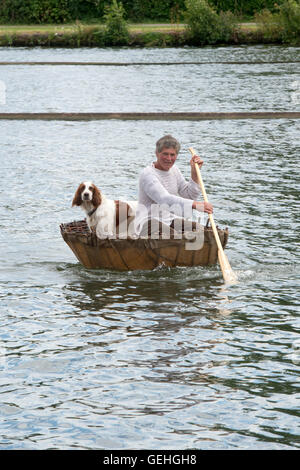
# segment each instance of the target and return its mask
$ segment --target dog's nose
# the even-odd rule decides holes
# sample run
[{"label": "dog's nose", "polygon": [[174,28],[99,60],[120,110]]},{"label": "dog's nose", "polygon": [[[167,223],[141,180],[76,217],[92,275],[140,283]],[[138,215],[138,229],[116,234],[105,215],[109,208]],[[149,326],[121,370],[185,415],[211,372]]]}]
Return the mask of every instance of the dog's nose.
[{"label": "dog's nose", "polygon": [[87,199],[89,198],[89,193],[84,193],[83,196],[86,200]]}]

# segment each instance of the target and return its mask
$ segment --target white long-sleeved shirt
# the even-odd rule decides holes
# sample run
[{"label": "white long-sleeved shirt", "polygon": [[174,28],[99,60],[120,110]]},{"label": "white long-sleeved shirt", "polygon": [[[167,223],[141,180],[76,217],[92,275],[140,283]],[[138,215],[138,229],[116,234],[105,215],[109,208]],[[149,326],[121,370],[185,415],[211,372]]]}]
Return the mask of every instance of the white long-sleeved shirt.
[{"label": "white long-sleeved shirt", "polygon": [[141,173],[139,180],[139,201],[135,219],[135,231],[138,236],[143,226],[148,219],[157,219],[164,223],[169,225],[175,217],[188,218],[192,216],[192,205],[194,200],[199,200],[200,188],[198,184],[191,179],[187,182],[176,165],[174,165],[167,171],[157,170],[153,164],[144,169]]}]

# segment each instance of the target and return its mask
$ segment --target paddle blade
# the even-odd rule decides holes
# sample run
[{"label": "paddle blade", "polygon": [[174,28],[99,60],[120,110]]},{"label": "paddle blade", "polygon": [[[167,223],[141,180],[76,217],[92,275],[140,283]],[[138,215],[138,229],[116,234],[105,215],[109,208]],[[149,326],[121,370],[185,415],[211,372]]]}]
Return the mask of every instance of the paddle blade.
[{"label": "paddle blade", "polygon": [[223,250],[218,250],[218,257],[220,266],[222,271],[223,277],[226,282],[233,283],[237,282],[238,279],[237,276],[232,269],[229,262],[227,257]]}]

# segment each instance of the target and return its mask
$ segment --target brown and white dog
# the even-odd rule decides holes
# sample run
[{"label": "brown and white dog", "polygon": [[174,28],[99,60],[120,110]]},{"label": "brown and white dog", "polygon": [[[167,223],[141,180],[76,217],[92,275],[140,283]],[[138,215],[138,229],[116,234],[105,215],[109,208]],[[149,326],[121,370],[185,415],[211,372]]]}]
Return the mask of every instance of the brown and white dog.
[{"label": "brown and white dog", "polygon": [[107,199],[95,185],[91,182],[83,182],[78,186],[73,199],[72,206],[79,206],[85,211],[87,223],[91,231],[95,231],[98,238],[125,238],[134,236],[134,219],[138,203],[135,201],[124,201]]}]

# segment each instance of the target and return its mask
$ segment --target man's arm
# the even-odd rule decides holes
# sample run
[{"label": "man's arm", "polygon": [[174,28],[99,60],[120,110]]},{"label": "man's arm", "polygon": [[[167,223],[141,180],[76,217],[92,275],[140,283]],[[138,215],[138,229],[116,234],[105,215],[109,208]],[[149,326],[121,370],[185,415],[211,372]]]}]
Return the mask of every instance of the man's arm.
[{"label": "man's arm", "polygon": [[198,200],[201,196],[201,192],[200,187],[197,182],[192,179],[192,178],[188,181],[186,181],[186,180],[178,168],[176,166],[177,173],[176,178],[177,176],[178,188],[178,193],[181,197],[194,200]]},{"label": "man's arm", "polygon": [[165,206],[170,208],[170,211],[175,213],[176,215],[189,217],[192,212],[192,206],[193,202],[190,198],[186,198],[169,193],[157,177],[153,173],[147,172],[142,175],[140,179],[140,185],[143,189],[146,194],[154,203]]},{"label": "man's arm", "polygon": [[180,171],[178,170],[179,185],[178,190],[180,195],[185,198],[193,200],[192,208],[200,212],[213,213],[213,208],[212,204],[198,201],[200,197],[200,186],[192,178],[188,183],[184,178]]},{"label": "man's arm", "polygon": [[[169,193],[165,188],[157,177],[151,173],[147,172],[142,175],[140,179],[140,184],[149,198],[155,203],[169,207],[172,212],[182,217],[190,217],[191,215],[192,209],[203,212],[211,213],[213,212],[213,208],[211,204],[197,201],[197,197],[194,198],[177,196]],[[199,196],[199,187],[194,181],[186,182],[181,174],[181,176],[184,182],[189,186],[197,186],[197,190],[194,190],[197,196]]]}]

